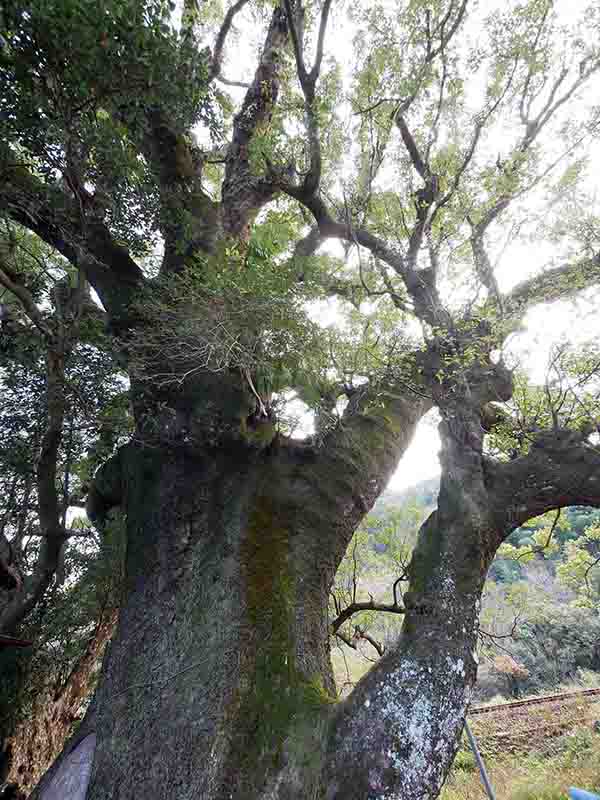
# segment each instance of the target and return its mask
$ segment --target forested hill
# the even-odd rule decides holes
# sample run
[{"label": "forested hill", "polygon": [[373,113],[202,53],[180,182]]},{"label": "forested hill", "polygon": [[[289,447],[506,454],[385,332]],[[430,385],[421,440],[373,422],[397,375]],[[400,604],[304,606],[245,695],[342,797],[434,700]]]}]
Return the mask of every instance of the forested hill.
[{"label": "forested hill", "polygon": [[435,506],[439,489],[439,476],[435,476],[421,481],[407,488],[399,490],[386,490],[378,500],[374,510],[375,514],[387,508],[399,508],[407,503],[421,505],[427,508]]}]

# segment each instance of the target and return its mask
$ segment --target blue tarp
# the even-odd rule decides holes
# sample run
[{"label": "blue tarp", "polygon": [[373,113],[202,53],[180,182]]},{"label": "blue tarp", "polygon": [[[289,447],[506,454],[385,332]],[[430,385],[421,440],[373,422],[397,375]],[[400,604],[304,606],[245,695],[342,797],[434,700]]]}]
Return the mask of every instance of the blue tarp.
[{"label": "blue tarp", "polygon": [[600,800],[600,795],[576,788],[573,787],[568,790],[569,797],[573,800]]}]

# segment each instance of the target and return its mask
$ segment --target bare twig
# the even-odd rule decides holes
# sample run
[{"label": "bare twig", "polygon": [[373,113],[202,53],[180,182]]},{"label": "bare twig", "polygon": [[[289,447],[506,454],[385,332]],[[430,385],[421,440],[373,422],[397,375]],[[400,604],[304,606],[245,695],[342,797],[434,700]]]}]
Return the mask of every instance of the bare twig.
[{"label": "bare twig", "polygon": [[332,633],[337,633],[340,627],[355,614],[364,611],[378,611],[397,614],[405,614],[405,608],[395,603],[391,604],[384,604],[375,602],[372,597],[369,601],[354,601],[343,610],[331,624]]}]

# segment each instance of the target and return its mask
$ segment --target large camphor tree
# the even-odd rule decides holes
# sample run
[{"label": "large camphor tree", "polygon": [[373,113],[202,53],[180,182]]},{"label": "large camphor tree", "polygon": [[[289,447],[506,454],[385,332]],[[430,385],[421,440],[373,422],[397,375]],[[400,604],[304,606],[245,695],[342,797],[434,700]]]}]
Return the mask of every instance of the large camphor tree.
[{"label": "large camphor tree", "polygon": [[[498,11],[471,9],[468,0],[408,0],[399,4],[263,3],[240,0],[227,8],[186,0],[181,8],[161,0],[8,0],[0,13],[0,211],[11,223],[33,232],[74,267],[69,298],[98,296],[115,359],[128,371],[135,434],[97,472],[88,496],[88,514],[101,531],[116,506],[125,514],[127,535],[124,599],[97,691],[80,726],[33,796],[44,798],[360,799],[436,797],[455,753],[475,676],[479,598],[488,567],[502,541],[528,518],[567,505],[600,505],[600,453],[597,449],[594,349],[571,353],[558,385],[547,383],[544,410],[527,423],[511,403],[516,378],[501,357],[506,340],[519,332],[529,307],[584,294],[600,280],[600,254],[585,165],[600,119],[591,88],[600,67],[598,6],[567,23],[548,0],[499,5]],[[358,523],[386,485],[422,417],[434,407],[440,416],[442,474],[438,508],[424,523],[408,571],[409,589],[394,603],[405,614],[401,638],[345,699],[337,704],[329,654],[328,594],[338,565]],[[36,327],[46,329],[56,382],[60,387],[65,325],[28,291],[27,277],[4,260],[0,280]],[[39,502],[45,517],[44,541],[58,563],[65,534],[59,511]],[[291,437],[290,398],[312,411],[314,433]],[[337,323],[326,329],[322,312],[326,302],[336,309]]]}]

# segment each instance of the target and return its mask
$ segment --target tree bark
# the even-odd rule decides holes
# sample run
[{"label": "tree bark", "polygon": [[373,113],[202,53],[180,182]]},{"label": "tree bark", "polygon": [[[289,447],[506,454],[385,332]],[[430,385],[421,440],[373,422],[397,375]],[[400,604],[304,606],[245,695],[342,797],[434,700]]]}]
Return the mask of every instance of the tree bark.
[{"label": "tree bark", "polygon": [[391,398],[385,415],[352,412],[321,448],[276,439],[263,450],[234,439],[213,448],[185,443],[185,435],[167,445],[131,443],[97,474],[89,511],[99,522],[110,506],[121,504],[127,515],[126,599],[104,666],[95,700],[80,729],[33,795],[48,800],[71,788],[69,760],[78,760],[77,745],[93,732],[96,742],[87,798],[178,797],[226,798],[311,797],[321,787],[327,724],[336,695],[329,654],[328,594],[337,566],[356,527],[383,488],[428,404]]},{"label": "tree bark", "polygon": [[454,756],[476,675],[475,647],[480,596],[497,535],[495,517],[486,511],[483,457],[458,448],[446,424],[445,465],[438,510],[424,523],[411,564],[404,625],[400,643],[370,672],[346,701],[337,705],[329,655],[328,594],[337,566],[359,520],[375,499],[414,427],[405,404],[397,403],[395,421],[388,416],[382,432],[366,414],[351,417],[347,426],[331,434],[323,454],[305,447],[274,443],[262,452],[239,444],[200,453],[185,447],[163,449],[130,444],[96,476],[94,512],[122,503],[128,519],[127,581],[129,596],[103,669],[102,681],[84,725],[33,796],[54,800],[65,778],[65,760],[92,731],[97,736],[89,785],[80,800],[108,800],[148,794],[156,798],[199,797],[208,799],[287,800],[291,799],[436,798]]},{"label": "tree bark", "polygon": [[107,643],[115,628],[115,614],[112,610],[101,618],[92,633],[86,647],[65,681],[59,685],[41,687],[30,712],[25,719],[20,721],[6,743],[11,754],[10,767],[5,781],[15,786],[21,791],[27,793],[31,791],[60,752],[69,733],[81,712],[81,707],[89,697],[94,676]]}]

